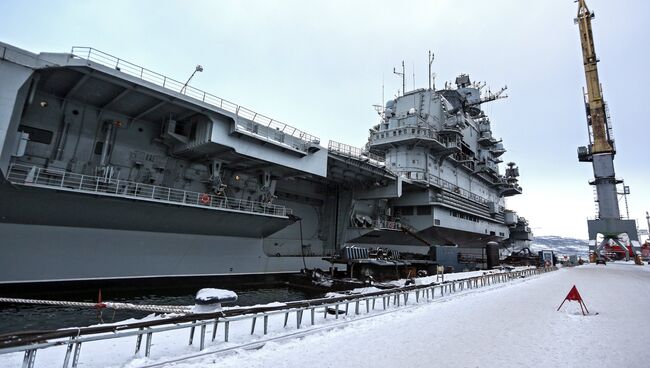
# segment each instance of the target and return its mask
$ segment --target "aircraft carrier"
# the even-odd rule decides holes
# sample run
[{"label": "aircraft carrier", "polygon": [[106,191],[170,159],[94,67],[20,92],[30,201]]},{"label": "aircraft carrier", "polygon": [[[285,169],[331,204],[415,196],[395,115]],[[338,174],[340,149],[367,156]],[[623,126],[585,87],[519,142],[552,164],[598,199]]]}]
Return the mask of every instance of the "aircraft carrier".
[{"label": "aircraft carrier", "polygon": [[462,75],[439,91],[431,86],[402,93],[377,109],[380,116],[363,148],[331,141],[326,145],[313,135],[153,71],[89,47],[75,47],[68,53],[34,53],[0,42],[0,285],[13,286],[67,282],[198,277],[226,277],[293,273],[304,267],[323,267],[322,256],[332,254],[343,246],[388,247],[426,255],[431,246],[450,246],[483,251],[490,240],[507,246],[533,238],[526,220],[506,208],[505,197],[521,194],[516,164],[509,163],[503,174],[499,166],[505,148],[491,133],[491,122],[480,106],[499,97]]}]

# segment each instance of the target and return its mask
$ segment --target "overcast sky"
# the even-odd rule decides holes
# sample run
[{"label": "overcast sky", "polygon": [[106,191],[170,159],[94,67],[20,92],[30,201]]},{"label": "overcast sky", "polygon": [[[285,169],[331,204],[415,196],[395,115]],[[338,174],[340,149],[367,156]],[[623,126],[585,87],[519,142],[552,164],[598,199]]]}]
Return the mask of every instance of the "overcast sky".
[{"label": "overcast sky", "polygon": [[[371,105],[381,103],[381,87],[384,82],[387,99],[395,95],[402,81],[391,72],[405,60],[408,75],[407,88],[420,87],[427,86],[427,50],[435,52],[434,71],[438,88],[462,73],[468,73],[473,80],[486,81],[493,91],[507,84],[509,98],[484,105],[496,136],[502,138],[508,151],[502,158],[519,164],[524,195],[509,199],[507,206],[529,219],[536,235],[562,235],[587,239],[586,217],[594,215],[591,165],[577,162],[576,147],[588,143],[582,96],[584,77],[577,26],[573,22],[577,6],[572,0],[523,0],[340,1],[51,1],[0,1],[0,40],[31,51],[69,52],[71,46],[91,46],[182,81],[201,63],[205,71],[196,76],[192,85],[314,134],[326,145],[329,139],[361,147],[367,140],[368,130],[379,118]],[[648,74],[650,30],[650,1],[587,0],[595,14],[594,31],[601,81],[610,109],[618,152],[615,162],[617,176],[624,178],[632,193],[628,198],[630,215],[646,228],[645,211],[650,209],[648,154],[649,121],[647,112],[650,81]]]}]

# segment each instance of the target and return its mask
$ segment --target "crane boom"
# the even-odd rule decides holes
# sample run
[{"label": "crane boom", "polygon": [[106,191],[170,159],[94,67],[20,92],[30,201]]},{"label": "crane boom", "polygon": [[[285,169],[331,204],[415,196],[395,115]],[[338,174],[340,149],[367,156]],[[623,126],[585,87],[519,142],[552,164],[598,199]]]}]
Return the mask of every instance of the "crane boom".
[{"label": "crane boom", "polygon": [[598,60],[595,53],[591,21],[595,14],[589,10],[584,0],[578,0],[579,4],[576,21],[579,27],[587,89],[587,119],[592,128],[593,140],[593,145],[591,149],[591,154],[608,153],[613,153],[614,150],[608,136],[608,125],[603,97],[601,87],[599,80],[597,65]]}]

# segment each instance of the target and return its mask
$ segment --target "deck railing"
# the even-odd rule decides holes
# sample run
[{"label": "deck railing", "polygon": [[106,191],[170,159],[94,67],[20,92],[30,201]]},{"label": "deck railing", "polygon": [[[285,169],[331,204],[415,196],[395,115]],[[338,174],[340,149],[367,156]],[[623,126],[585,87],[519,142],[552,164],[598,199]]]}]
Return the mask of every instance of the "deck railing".
[{"label": "deck railing", "polygon": [[[100,64],[157,85],[198,100],[218,108],[225,110],[245,119],[269,128],[267,131],[280,132],[298,139],[304,142],[304,147],[298,148],[306,152],[310,145],[320,145],[320,139],[316,137],[287,124],[278,121],[196,88],[158,73],[119,58],[91,47],[72,47],[71,53],[73,57],[83,59]],[[236,124],[236,129],[243,129],[253,133],[258,134],[252,127],[248,127],[244,124]],[[267,139],[274,139],[274,135],[269,135]]]},{"label": "deck railing", "polygon": [[74,192],[87,193],[106,196],[128,198],[132,199],[218,210],[232,211],[285,217],[292,213],[292,210],[280,205],[237,199],[216,195],[141,183],[125,180],[86,175],[55,169],[12,163],[9,169],[8,180],[14,184],[41,187]]},{"label": "deck railing", "polygon": [[330,140],[328,146],[328,150],[331,152],[339,153],[339,154],[358,159],[358,160],[365,161],[376,166],[385,167],[385,158],[375,154],[368,152],[366,152],[359,148],[345,144]]},{"label": "deck railing", "polygon": [[[279,306],[261,306],[234,308],[215,313],[182,315],[164,319],[111,325],[17,334],[17,336],[6,335],[0,339],[0,358],[19,363],[19,357],[13,354],[22,354],[22,366],[26,368],[34,367],[37,351],[65,346],[65,352],[62,356],[63,368],[80,366],[81,344],[103,341],[106,348],[111,348],[115,339],[131,339],[135,344],[135,354],[140,356],[144,342],[144,359],[151,359],[154,334],[157,338],[167,332],[185,330],[188,335],[176,333],[171,338],[182,339],[192,346],[198,337],[198,345],[193,352],[183,356],[165,357],[159,358],[153,365],[183,361],[211,354],[215,356],[247,348],[258,348],[271,341],[299,337],[328,330],[357,319],[370,318],[417,305],[438,302],[458,293],[469,293],[480,289],[507,283],[557,270],[553,266],[487,274],[439,283],[415,285],[369,293],[283,303]],[[231,323],[250,323],[250,329],[245,328],[231,331]],[[256,335],[256,324],[259,331],[256,338],[247,338],[241,334]],[[343,318],[341,323],[327,322],[329,314],[329,320]],[[227,343],[232,339],[231,344],[220,347],[220,339]],[[295,324],[289,322],[290,315],[295,315]],[[271,332],[275,333],[274,337],[265,336]]]}]

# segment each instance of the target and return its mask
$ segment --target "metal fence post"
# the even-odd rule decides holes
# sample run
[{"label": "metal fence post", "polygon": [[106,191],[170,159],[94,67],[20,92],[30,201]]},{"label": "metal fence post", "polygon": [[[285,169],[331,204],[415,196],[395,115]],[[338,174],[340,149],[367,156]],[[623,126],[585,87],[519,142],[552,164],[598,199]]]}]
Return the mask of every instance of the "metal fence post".
[{"label": "metal fence post", "polygon": [[201,325],[200,338],[200,349],[198,350],[203,350],[205,345],[205,337],[206,325],[205,323]]},{"label": "metal fence post", "polygon": [[[65,357],[64,359],[63,368],[67,368],[68,367],[70,358],[74,343],[74,339],[75,338],[71,337],[67,346],[66,351]],[[137,354],[139,347],[137,347],[136,350],[136,354]]]},{"label": "metal fence post", "polygon": [[300,329],[301,324],[302,320],[303,310],[297,310],[296,313],[296,319],[297,329]]},{"label": "metal fence post", "polygon": [[192,326],[190,330],[189,342],[188,345],[192,345],[193,344],[193,340],[195,331],[196,320],[195,322],[192,322]]},{"label": "metal fence post", "polygon": [[[141,346],[142,338],[142,333],[141,333],[137,335],[136,341],[135,354],[138,354],[140,350]],[[140,326],[139,331],[143,331],[144,328]],[[72,347],[71,343],[68,347],[68,348],[70,351]],[[64,364],[64,368],[66,366],[68,366]]]},{"label": "metal fence post", "polygon": [[219,321],[218,317],[217,319],[216,317],[213,326],[212,336],[212,340],[213,342],[216,338],[216,335]]},{"label": "metal fence post", "polygon": [[145,351],[145,357],[149,357],[150,355],[151,344],[152,338],[152,332],[148,332],[146,336]]},{"label": "metal fence post", "polygon": [[81,342],[76,342],[75,345],[73,357],[72,368],[76,368],[78,364],[80,353],[81,346]]}]

